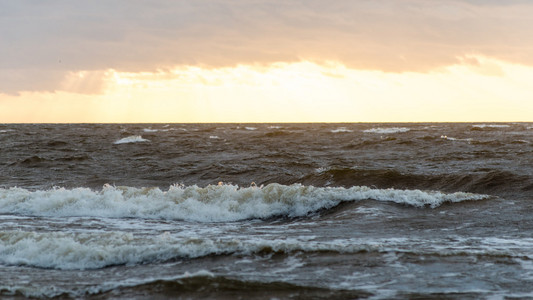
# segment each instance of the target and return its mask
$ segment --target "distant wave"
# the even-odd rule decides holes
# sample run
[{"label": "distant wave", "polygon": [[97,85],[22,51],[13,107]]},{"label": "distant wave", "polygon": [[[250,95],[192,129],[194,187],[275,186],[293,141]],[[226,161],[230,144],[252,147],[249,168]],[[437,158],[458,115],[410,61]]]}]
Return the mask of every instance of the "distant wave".
[{"label": "distant wave", "polygon": [[243,188],[233,185],[210,185],[206,187],[190,186],[171,186],[167,192],[156,188],[114,187],[107,185],[100,191],[94,191],[87,188],[66,189],[62,188],[40,191],[30,191],[20,188],[0,189],[0,213],[33,216],[91,216],[100,217],[166,219],[207,222],[235,221],[249,219],[263,219],[277,216],[290,217],[300,217],[319,210],[331,208],[344,201],[355,201],[369,199],[392,202],[418,207],[437,207],[446,202],[487,199],[488,196],[461,192],[450,194],[436,192],[415,190],[375,189],[363,186],[343,188],[305,186],[298,184],[288,185],[270,184],[263,187],[251,187]]},{"label": "distant wave", "polygon": [[441,139],[443,139],[453,141],[458,141],[469,142],[469,143],[473,141],[473,139],[471,138],[467,138],[463,139],[459,138],[449,137],[446,135],[441,135]]},{"label": "distant wave", "polygon": [[532,142],[525,140],[515,140],[511,142],[514,144],[529,144]]},{"label": "distant wave", "polygon": [[245,127],[246,130],[254,131],[258,129],[259,128],[253,127]]},{"label": "distant wave", "polygon": [[62,162],[80,162],[86,160],[91,159],[91,157],[85,154],[78,155],[67,155],[62,157],[50,158],[46,158],[35,155],[30,157],[24,158],[14,163],[9,165],[15,166],[40,167],[49,167],[55,164],[56,165]]},{"label": "distant wave", "polygon": [[281,137],[289,135],[293,133],[293,132],[282,130],[276,130],[274,131],[268,132],[264,135],[267,137]]},{"label": "distant wave", "polygon": [[113,143],[116,144],[121,144],[130,143],[145,142],[149,142],[150,140],[142,138],[142,136],[138,135],[132,135],[118,140]]},{"label": "distant wave", "polygon": [[482,128],[480,129],[487,128],[509,128],[510,126],[511,125],[499,124],[475,124],[477,125],[472,125],[473,128]]},{"label": "distant wave", "polygon": [[340,127],[338,128],[330,131],[333,133],[349,133],[354,131],[352,130],[350,130],[345,127]]},{"label": "distant wave", "polygon": [[410,131],[410,129],[409,128],[401,127],[392,127],[390,128],[375,128],[364,130],[363,131],[363,132],[368,133],[390,134],[397,133],[402,133]]},{"label": "distant wave", "polygon": [[173,128],[159,129],[145,128],[142,130],[147,133],[163,132],[174,131],[178,129]]}]

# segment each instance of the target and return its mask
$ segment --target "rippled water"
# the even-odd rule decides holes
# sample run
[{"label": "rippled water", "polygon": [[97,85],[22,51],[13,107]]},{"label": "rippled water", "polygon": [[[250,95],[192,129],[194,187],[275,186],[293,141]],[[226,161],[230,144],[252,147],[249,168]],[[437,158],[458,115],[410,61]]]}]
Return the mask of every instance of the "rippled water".
[{"label": "rippled water", "polygon": [[250,299],[279,298],[299,299],[354,298],[524,298],[533,297],[533,144],[533,123],[465,124],[142,124],[0,125],[0,297],[7,298],[31,297],[144,299],[161,298]]}]

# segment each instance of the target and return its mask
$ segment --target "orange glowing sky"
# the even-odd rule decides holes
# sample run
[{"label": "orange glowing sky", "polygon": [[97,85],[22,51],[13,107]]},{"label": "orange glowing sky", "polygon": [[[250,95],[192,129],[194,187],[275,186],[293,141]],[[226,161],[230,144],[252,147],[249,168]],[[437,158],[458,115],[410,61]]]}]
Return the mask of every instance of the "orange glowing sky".
[{"label": "orange glowing sky", "polygon": [[1,1],[0,9],[0,123],[21,122],[348,122],[533,121],[533,1],[454,0],[280,1],[245,0],[149,1],[132,0],[100,1],[63,1],[42,2],[24,1]]}]

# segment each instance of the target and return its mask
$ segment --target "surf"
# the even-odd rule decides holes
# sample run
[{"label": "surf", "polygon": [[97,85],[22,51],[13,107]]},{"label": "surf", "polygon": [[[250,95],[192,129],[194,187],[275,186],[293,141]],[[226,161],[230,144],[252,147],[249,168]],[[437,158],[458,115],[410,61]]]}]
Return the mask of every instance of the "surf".
[{"label": "surf", "polygon": [[459,192],[448,194],[437,191],[386,189],[374,189],[366,186],[342,187],[317,187],[298,184],[285,185],[275,183],[262,186],[241,187],[229,184],[209,185],[205,187],[177,185],[170,186],[168,190],[162,190],[158,188],[142,188],[106,185],[99,191],[83,188],[66,189],[62,188],[32,191],[21,188],[0,189],[0,213],[17,215],[57,217],[84,216],[119,218],[138,218],[178,220],[200,222],[222,222],[252,219],[265,219],[278,216],[285,217],[301,217],[320,210],[329,209],[343,202],[369,199],[396,203],[419,208],[426,207],[435,208],[445,203],[454,203],[463,201],[489,199],[488,195]]}]

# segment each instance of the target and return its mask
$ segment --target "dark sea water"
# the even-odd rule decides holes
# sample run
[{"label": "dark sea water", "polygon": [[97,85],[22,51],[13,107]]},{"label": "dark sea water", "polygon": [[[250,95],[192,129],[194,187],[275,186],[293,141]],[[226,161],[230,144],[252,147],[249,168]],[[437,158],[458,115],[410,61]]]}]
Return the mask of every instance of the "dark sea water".
[{"label": "dark sea water", "polygon": [[533,299],[533,123],[478,124],[416,123],[410,124],[80,124],[0,125],[0,299],[40,298],[151,299]]}]

